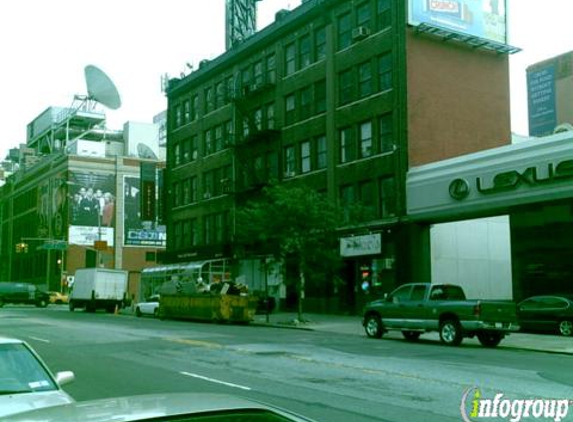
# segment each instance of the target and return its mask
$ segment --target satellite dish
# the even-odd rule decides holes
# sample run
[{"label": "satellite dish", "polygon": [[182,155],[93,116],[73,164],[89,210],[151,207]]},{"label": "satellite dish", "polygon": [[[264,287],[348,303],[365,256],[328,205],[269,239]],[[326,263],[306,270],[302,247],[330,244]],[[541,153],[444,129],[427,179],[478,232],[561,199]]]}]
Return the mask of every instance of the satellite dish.
[{"label": "satellite dish", "polygon": [[89,99],[94,100],[113,110],[118,109],[121,105],[121,100],[117,89],[109,77],[101,70],[95,66],[91,65],[85,66],[85,77]]},{"label": "satellite dish", "polygon": [[563,133],[564,132],[573,131],[573,125],[569,123],[563,123],[557,126],[556,126],[553,132],[553,134]]},{"label": "satellite dish", "polygon": [[157,160],[158,158],[154,151],[147,145],[143,143],[139,143],[137,146],[137,151],[139,158],[153,159]]}]

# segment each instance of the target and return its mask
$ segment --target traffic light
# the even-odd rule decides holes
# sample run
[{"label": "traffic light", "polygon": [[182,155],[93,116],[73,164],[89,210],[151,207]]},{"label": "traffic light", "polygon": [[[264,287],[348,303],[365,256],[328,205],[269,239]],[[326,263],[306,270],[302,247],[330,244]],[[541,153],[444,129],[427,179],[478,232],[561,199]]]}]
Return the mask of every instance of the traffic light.
[{"label": "traffic light", "polygon": [[27,253],[28,251],[28,244],[23,242],[22,242],[15,244],[15,249],[16,253]]}]

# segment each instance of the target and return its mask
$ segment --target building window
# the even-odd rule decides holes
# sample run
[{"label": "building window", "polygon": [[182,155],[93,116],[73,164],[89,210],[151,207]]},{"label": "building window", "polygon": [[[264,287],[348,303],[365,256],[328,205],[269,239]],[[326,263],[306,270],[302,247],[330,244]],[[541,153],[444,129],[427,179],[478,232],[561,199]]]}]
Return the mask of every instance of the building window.
[{"label": "building window", "polygon": [[267,169],[267,173],[269,180],[278,180],[279,176],[279,157],[277,151],[272,151],[267,153],[266,162]]},{"label": "building window", "polygon": [[183,227],[182,226],[182,222],[175,222],[174,227],[174,239],[175,249],[180,249],[182,246],[183,241],[182,236]]},{"label": "building window", "polygon": [[241,72],[241,85],[243,88],[247,88],[250,84],[250,68],[248,67],[244,68],[243,68]]},{"label": "building window", "polygon": [[323,135],[320,136],[315,139],[316,144],[317,164],[317,169],[323,169],[327,167],[327,148],[326,137]]},{"label": "building window", "polygon": [[295,96],[296,95],[292,94],[285,97],[285,121],[286,125],[294,124],[295,120]]},{"label": "building window", "polygon": [[174,157],[173,155],[174,161],[174,165],[177,166],[181,164],[181,143],[178,143],[174,145],[174,150],[173,148],[174,153]]},{"label": "building window", "polygon": [[198,95],[196,94],[192,96],[191,101],[190,120],[193,121],[197,119],[198,115]]},{"label": "building window", "polygon": [[254,63],[253,68],[253,83],[258,86],[262,86],[262,85],[264,81],[263,74],[263,65],[262,61],[258,61]]},{"label": "building window", "polygon": [[189,221],[189,246],[197,246],[198,244],[198,224],[197,219],[192,219],[190,220]]},{"label": "building window", "polygon": [[362,158],[368,157],[372,155],[372,123],[369,121],[361,124],[360,127],[360,153]]},{"label": "building window", "polygon": [[191,137],[190,144],[190,161],[195,161],[198,157],[199,144],[198,135],[194,135]]},{"label": "building window", "polygon": [[380,117],[379,122],[379,150],[381,153],[393,151],[395,146],[394,138],[393,133],[393,121],[391,112]]},{"label": "building window", "polygon": [[376,211],[375,184],[373,180],[363,182],[359,186],[359,200],[362,206],[364,207],[367,214],[365,217],[370,219],[376,217]]},{"label": "building window", "polygon": [[208,216],[204,216],[204,233],[203,237],[204,241],[204,244],[208,245],[213,243],[213,216],[211,215],[206,215]]},{"label": "building window", "polygon": [[208,129],[210,130],[205,131],[204,134],[204,154],[205,156],[213,153],[214,152],[212,136],[212,130]]},{"label": "building window", "polygon": [[204,92],[205,100],[204,113],[207,114],[213,110],[213,91],[211,87],[207,87]]},{"label": "building window", "polygon": [[350,46],[352,41],[351,34],[351,13],[346,13],[346,14],[339,16],[337,20],[338,51]]},{"label": "building window", "polygon": [[228,103],[235,97],[235,89],[234,78],[233,76],[229,76],[226,80],[226,86],[225,91],[226,89],[225,96],[225,102]]},{"label": "building window", "polygon": [[303,35],[299,40],[299,68],[302,69],[310,65],[311,63],[311,42],[310,35]]},{"label": "building window", "polygon": [[175,128],[177,128],[181,126],[182,124],[182,110],[180,105],[177,105],[175,108]]},{"label": "building window", "polygon": [[285,154],[285,177],[291,177],[295,175],[296,173],[296,160],[295,147],[293,146],[289,146],[284,148]]},{"label": "building window", "polygon": [[263,116],[263,112],[262,108],[259,108],[255,110],[253,114],[254,126],[256,130],[260,131],[262,130]]},{"label": "building window", "polygon": [[182,150],[183,162],[186,163],[191,161],[191,138],[189,138],[182,141]]},{"label": "building window", "polygon": [[228,146],[232,144],[234,131],[233,128],[233,122],[232,120],[228,120],[223,124],[224,126],[224,142],[225,146]]},{"label": "building window", "polygon": [[225,97],[224,93],[225,89],[223,83],[224,82],[218,82],[215,86],[215,109],[222,107],[225,103]]},{"label": "building window", "polygon": [[264,160],[265,156],[260,155],[254,158],[254,180],[256,184],[259,184],[265,181],[265,164]]},{"label": "building window", "polygon": [[191,187],[190,182],[191,184],[191,179],[187,179],[183,181],[183,192],[182,205],[186,205],[190,203],[191,201]]},{"label": "building window", "polygon": [[314,40],[315,44],[315,61],[323,60],[326,56],[326,31],[325,27],[321,27],[315,31],[315,36]]},{"label": "building window", "polygon": [[351,102],[353,99],[354,86],[353,81],[353,73],[351,68],[339,74],[339,93],[340,97],[339,100],[341,105]]},{"label": "building window", "polygon": [[300,144],[301,166],[301,173],[306,173],[311,171],[311,146],[310,141],[305,141]]},{"label": "building window", "polygon": [[366,97],[373,93],[372,74],[372,66],[370,61],[360,64],[358,70],[358,85],[360,99]]},{"label": "building window", "polygon": [[276,82],[276,59],[275,54],[272,54],[266,57],[266,74],[267,82],[273,84]]},{"label": "building window", "polygon": [[296,62],[295,64],[296,52],[295,45],[296,44],[292,43],[285,47],[285,73],[287,76],[295,72],[296,70]]},{"label": "building window", "polygon": [[220,151],[224,149],[223,134],[223,125],[219,125],[215,127],[214,142],[214,148],[215,152]]},{"label": "building window", "polygon": [[392,89],[392,57],[390,53],[387,53],[379,57],[378,62],[379,88],[380,92],[381,91]]},{"label": "building window", "polygon": [[211,171],[207,172],[203,172],[203,199],[207,199],[211,198],[214,194],[214,173]]},{"label": "building window", "polygon": [[319,81],[314,84],[314,94],[315,110],[316,114],[322,113],[326,111],[326,80],[322,79],[324,80]]},{"label": "building window", "polygon": [[396,215],[396,202],[395,181],[393,177],[387,177],[381,179],[380,184],[380,195],[381,217],[391,217]]},{"label": "building window", "polygon": [[356,7],[357,25],[358,26],[366,27],[370,29],[371,19],[371,15],[370,2],[365,3],[361,4]]},{"label": "building window", "polygon": [[340,163],[346,163],[352,161],[356,159],[356,147],[354,138],[352,128],[348,127],[340,130]]},{"label": "building window", "polygon": [[311,116],[312,108],[311,110],[312,101],[312,97],[311,86],[308,86],[300,90],[300,115],[301,119],[305,119]]},{"label": "building window", "polygon": [[271,130],[275,128],[275,107],[274,103],[271,103],[266,106],[266,127]]},{"label": "building window", "polygon": [[189,100],[185,100],[183,104],[184,114],[183,119],[184,117],[184,123],[188,123],[190,120],[190,102]]},{"label": "building window", "polygon": [[376,0],[377,26],[377,30],[382,30],[387,28],[391,26],[391,0]]},{"label": "building window", "polygon": [[356,196],[355,189],[354,185],[346,185],[340,187],[340,204],[342,208],[345,222],[350,220],[350,211],[356,202]]}]

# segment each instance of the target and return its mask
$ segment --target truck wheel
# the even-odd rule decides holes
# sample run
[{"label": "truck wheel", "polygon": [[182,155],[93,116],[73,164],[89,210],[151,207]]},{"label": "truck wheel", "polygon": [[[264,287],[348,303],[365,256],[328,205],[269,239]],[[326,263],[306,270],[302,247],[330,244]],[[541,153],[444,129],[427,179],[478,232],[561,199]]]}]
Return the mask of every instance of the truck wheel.
[{"label": "truck wheel", "polygon": [[402,331],[402,333],[405,339],[409,341],[417,341],[419,338],[421,334],[420,332],[412,331]]},{"label": "truck wheel", "polygon": [[381,320],[378,315],[373,314],[366,317],[365,324],[365,331],[368,337],[373,338],[381,338],[383,334],[383,329]]},{"label": "truck wheel", "polygon": [[457,346],[461,344],[463,338],[461,328],[459,322],[455,320],[450,319],[448,320],[444,320],[440,325],[440,331],[439,333],[441,341],[446,345],[451,346]]},{"label": "truck wheel", "polygon": [[573,322],[570,320],[564,320],[559,323],[559,331],[561,335],[566,336],[572,336],[573,334]]},{"label": "truck wheel", "polygon": [[47,301],[43,299],[39,300],[36,304],[36,307],[44,308],[47,307]]},{"label": "truck wheel", "polygon": [[142,315],[141,311],[139,307],[137,307],[135,311],[136,318],[137,317],[141,317]]},{"label": "truck wheel", "polygon": [[68,307],[69,305],[69,309],[72,313],[75,309],[75,305],[73,301],[69,301]]},{"label": "truck wheel", "polygon": [[477,336],[480,343],[485,347],[495,347],[500,343],[504,336],[502,333],[484,331],[486,332],[481,332],[477,333]]}]

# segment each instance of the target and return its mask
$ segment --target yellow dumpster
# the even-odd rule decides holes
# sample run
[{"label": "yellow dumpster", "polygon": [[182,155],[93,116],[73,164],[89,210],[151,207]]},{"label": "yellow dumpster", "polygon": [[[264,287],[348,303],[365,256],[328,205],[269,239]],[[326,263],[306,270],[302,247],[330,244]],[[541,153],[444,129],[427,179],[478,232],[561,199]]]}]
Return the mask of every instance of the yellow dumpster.
[{"label": "yellow dumpster", "polygon": [[190,319],[195,320],[204,320],[218,322],[228,322],[247,323],[253,320],[257,308],[258,298],[253,296],[245,295],[213,294],[177,294],[167,295],[163,294],[160,299],[159,312],[160,318]]}]

